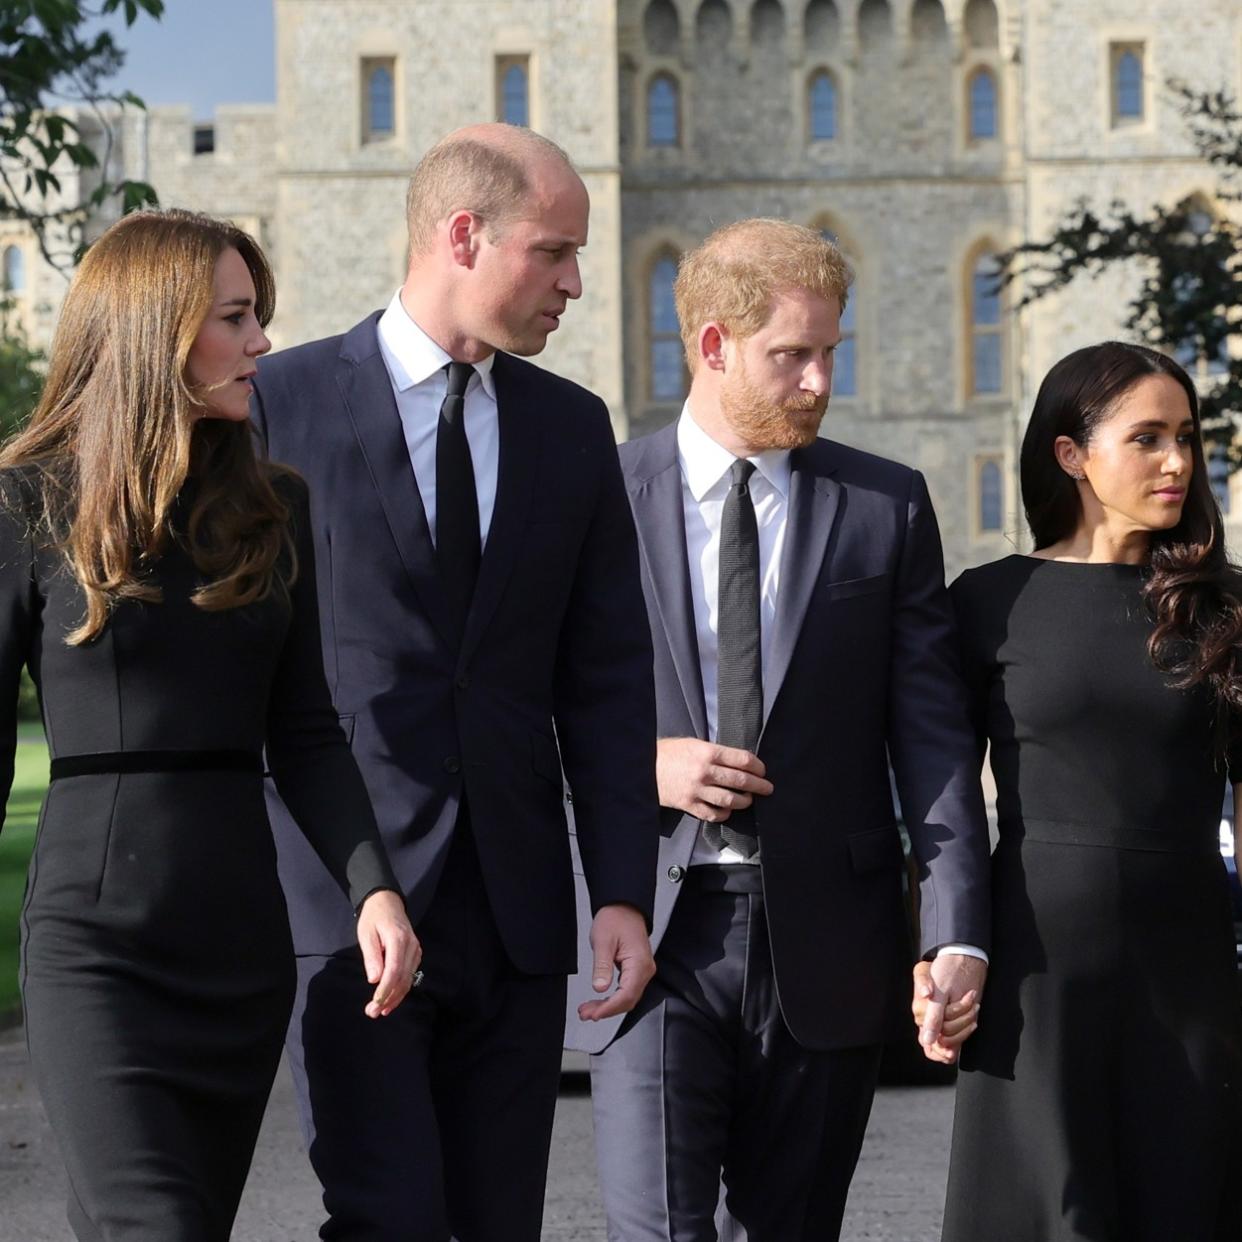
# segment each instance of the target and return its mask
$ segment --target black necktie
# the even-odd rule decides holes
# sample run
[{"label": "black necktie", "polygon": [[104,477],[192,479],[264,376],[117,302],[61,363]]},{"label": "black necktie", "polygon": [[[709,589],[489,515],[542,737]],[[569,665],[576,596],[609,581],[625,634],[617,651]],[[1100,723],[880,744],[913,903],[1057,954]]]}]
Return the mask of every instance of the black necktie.
[{"label": "black necktie", "polygon": [[436,445],[436,549],[439,572],[450,605],[459,643],[473,594],[481,556],[481,544],[477,495],[472,461],[464,423],[464,394],[474,368],[467,364],[452,361],[447,367],[448,379],[447,392],[440,409]]},{"label": "black necktie", "polygon": [[[756,466],[740,458],[730,467],[730,485],[723,507],[720,542],[718,600],[717,742],[753,752],[758,744],[763,710],[760,626],[759,554],[757,524],[748,484]],[[748,859],[757,852],[753,808],[733,811],[725,824],[705,826],[706,839],[712,847],[729,846]]]}]

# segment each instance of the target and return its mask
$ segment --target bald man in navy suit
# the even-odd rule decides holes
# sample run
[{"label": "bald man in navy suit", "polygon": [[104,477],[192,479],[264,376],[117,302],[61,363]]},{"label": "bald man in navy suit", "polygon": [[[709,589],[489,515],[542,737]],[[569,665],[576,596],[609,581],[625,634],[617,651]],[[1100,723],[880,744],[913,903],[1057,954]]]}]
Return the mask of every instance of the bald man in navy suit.
[{"label": "bald man in navy suit", "polygon": [[[561,150],[527,129],[486,124],[453,133],[423,156],[409,189],[410,268],[391,304],[345,333],[263,361],[252,416],[272,458],[295,465],[309,481],[327,675],[424,951],[422,982],[383,1025],[354,1019],[353,914],[273,793],[271,809],[298,957],[300,989],[288,1043],[310,1150],[329,1216],[319,1236],[363,1242],[538,1242],[559,1064],[566,977],[575,965],[574,859],[584,872],[596,952],[620,986],[586,1012],[603,1019],[631,1008],[653,970],[648,940],[657,839],[652,666],[632,523],[607,410],[597,396],[530,363],[581,289],[577,252],[587,241],[588,193]],[[562,764],[576,794],[578,850],[571,855],[562,797]]]}]

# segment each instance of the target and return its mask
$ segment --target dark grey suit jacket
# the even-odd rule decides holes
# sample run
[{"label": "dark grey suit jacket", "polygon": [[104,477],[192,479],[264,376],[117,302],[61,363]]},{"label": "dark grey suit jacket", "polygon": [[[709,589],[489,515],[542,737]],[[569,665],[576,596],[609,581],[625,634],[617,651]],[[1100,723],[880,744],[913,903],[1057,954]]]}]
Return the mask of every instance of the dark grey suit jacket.
[{"label": "dark grey suit jacket", "polygon": [[[756,804],[766,906],[781,1011],[794,1038],[811,1049],[841,1048],[876,1043],[908,1023],[911,951],[902,895],[903,852],[891,795],[890,761],[921,876],[922,950],[955,941],[987,948],[989,927],[987,828],[935,518],[922,476],[909,468],[824,439],[794,453],[779,598],[765,681],[765,719],[758,752],[776,789]],[[675,426],[621,446],[622,468],[639,535],[645,597],[654,642],[659,736],[706,736],[706,720],[689,576]],[[654,933],[657,947],[676,902],[700,823],[678,811],[664,808]],[[572,1010],[590,991],[589,951],[580,950],[580,974],[571,982],[567,1040],[570,1046],[597,1052],[609,1043],[620,1023],[581,1024]]]}]

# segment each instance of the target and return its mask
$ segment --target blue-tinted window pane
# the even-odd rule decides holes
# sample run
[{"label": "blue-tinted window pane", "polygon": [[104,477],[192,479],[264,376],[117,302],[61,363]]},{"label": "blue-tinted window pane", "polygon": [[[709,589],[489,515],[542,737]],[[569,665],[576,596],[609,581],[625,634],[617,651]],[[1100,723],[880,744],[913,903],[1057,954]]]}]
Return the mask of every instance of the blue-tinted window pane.
[{"label": "blue-tinted window pane", "polygon": [[984,257],[976,266],[973,277],[972,323],[977,326],[999,325],[1000,321],[1000,297],[997,268],[992,258]]},{"label": "blue-tinted window pane", "polygon": [[666,258],[658,261],[652,269],[650,288],[650,319],[652,331],[656,333],[679,333],[679,326],[676,311],[673,288],[677,272],[677,264],[671,259]]},{"label": "blue-tinted window pane", "polygon": [[973,363],[973,391],[978,394],[997,393],[1001,392],[1001,341],[998,333],[981,333],[974,336]]},{"label": "blue-tinted window pane", "polygon": [[855,340],[852,336],[843,338],[835,350],[833,364],[832,392],[839,396],[857,396],[856,355]]},{"label": "blue-tinted window pane", "polygon": [[665,338],[652,341],[651,350],[652,397],[657,400],[680,400],[684,394],[684,354],[680,339]]},{"label": "blue-tinted window pane", "polygon": [[9,246],[4,253],[4,287],[7,292],[14,293],[23,292],[25,283],[24,272],[24,257],[20,249],[15,246]]},{"label": "blue-tinted window pane", "polygon": [[811,88],[811,135],[813,140],[829,140],[836,137],[837,123],[836,113],[837,109],[836,88],[831,76],[825,72],[819,72],[813,78]]},{"label": "blue-tinted window pane", "polygon": [[986,71],[979,71],[970,82],[970,134],[973,139],[995,138],[997,131],[997,102],[995,82],[991,74]]},{"label": "blue-tinted window pane", "polygon": [[503,120],[511,125],[527,126],[529,122],[528,95],[528,78],[526,69],[519,65],[512,65],[505,72],[503,78]]},{"label": "blue-tinted window pane", "polygon": [[368,84],[369,123],[368,127],[370,134],[380,134],[391,133],[395,130],[393,76],[387,68],[381,66],[374,68],[371,72]]},{"label": "blue-tinted window pane", "polygon": [[1227,343],[1222,340],[1214,356],[1209,356],[1206,360],[1207,373],[1211,376],[1217,376],[1225,374],[1230,369],[1230,358]]},{"label": "blue-tinted window pane", "polygon": [[1119,117],[1132,118],[1141,118],[1143,113],[1142,82],[1142,63],[1136,54],[1127,51],[1120,56],[1117,65],[1117,113]]},{"label": "blue-tinted window pane", "polygon": [[1212,489],[1223,514],[1228,515],[1230,511],[1230,494],[1229,483],[1230,469],[1227,455],[1224,450],[1217,450],[1212,452],[1208,460],[1208,474]]},{"label": "blue-tinted window pane", "polygon": [[679,141],[678,97],[676,84],[668,76],[659,76],[652,81],[648,91],[648,143],[652,146],[677,146]]},{"label": "blue-tinted window pane", "polygon": [[1003,492],[1000,466],[995,461],[988,461],[981,466],[979,477],[979,529],[986,532],[1001,531],[1003,524]]},{"label": "blue-tinted window pane", "polygon": [[855,331],[856,317],[856,296],[851,295],[840,320],[840,329],[842,338],[835,351],[832,390],[838,396],[857,396],[856,349]]}]

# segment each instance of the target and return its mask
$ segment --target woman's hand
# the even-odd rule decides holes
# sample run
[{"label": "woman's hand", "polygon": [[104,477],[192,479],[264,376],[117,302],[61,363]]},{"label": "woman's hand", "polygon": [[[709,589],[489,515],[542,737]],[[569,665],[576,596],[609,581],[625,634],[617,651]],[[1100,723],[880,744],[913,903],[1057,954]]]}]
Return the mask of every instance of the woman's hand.
[{"label": "woman's hand", "polygon": [[372,1019],[387,1016],[401,1003],[411,988],[422,957],[422,949],[409,921],[401,895],[391,890],[378,890],[367,897],[358,914],[357,933],[368,981],[377,986],[372,999],[365,1007],[365,1014]]}]

